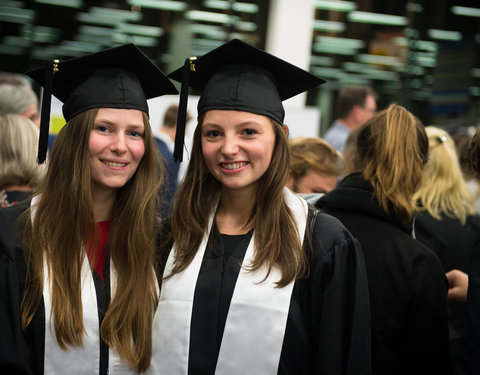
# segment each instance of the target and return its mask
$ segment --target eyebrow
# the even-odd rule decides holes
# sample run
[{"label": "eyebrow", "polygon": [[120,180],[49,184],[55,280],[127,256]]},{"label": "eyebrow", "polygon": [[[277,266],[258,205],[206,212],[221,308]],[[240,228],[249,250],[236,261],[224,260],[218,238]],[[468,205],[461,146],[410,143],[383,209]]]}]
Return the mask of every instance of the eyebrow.
[{"label": "eyebrow", "polygon": [[[94,120],[94,124],[99,125],[116,125],[116,123],[107,119],[99,118],[98,118]],[[142,122],[143,123],[133,124],[128,124],[127,127],[130,128],[137,128],[144,129],[145,127],[144,123]]]},{"label": "eyebrow", "polygon": [[[258,122],[254,121],[247,121],[234,125],[235,127],[250,126],[262,126],[262,124]],[[203,126],[222,127],[222,126],[223,125],[212,122],[205,122],[201,125]]]}]

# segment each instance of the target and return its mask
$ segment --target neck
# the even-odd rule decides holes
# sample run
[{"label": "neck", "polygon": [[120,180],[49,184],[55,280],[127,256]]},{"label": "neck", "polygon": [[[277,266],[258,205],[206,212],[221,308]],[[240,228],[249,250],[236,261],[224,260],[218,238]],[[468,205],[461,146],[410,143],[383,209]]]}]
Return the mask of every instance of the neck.
[{"label": "neck", "polygon": [[247,225],[249,219],[252,212],[255,196],[251,191],[229,191],[224,190],[222,193],[216,215],[217,227],[221,233],[234,235],[239,234],[246,234],[251,228],[251,224]]},{"label": "neck", "polygon": [[159,131],[167,135],[174,141],[175,139],[176,128],[169,128],[164,126],[160,128]]},{"label": "neck", "polygon": [[96,191],[93,195],[92,199],[93,203],[93,208],[94,218],[95,222],[100,222],[112,219],[111,218],[111,212],[116,196],[116,191],[105,191]]},{"label": "neck", "polygon": [[340,122],[351,130],[355,130],[358,127],[355,121],[349,117],[344,118],[338,120],[340,121]]}]

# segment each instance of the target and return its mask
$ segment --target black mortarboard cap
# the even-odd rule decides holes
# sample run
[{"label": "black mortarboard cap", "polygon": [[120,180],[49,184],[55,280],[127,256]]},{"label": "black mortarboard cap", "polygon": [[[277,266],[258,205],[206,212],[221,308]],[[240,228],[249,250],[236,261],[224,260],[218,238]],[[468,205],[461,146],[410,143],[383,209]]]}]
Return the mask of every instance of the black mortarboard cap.
[{"label": "black mortarboard cap", "polygon": [[32,70],[26,73],[44,88],[42,107],[38,159],[39,163],[45,162],[46,155],[50,116],[51,93],[64,103],[61,110],[67,122],[76,115],[89,109],[96,108],[115,108],[138,109],[148,114],[147,99],[167,94],[178,94],[174,86],[161,70],[157,67],[132,43],[109,49],[96,53],[63,61],[54,60],[48,66]]},{"label": "black mortarboard cap", "polygon": [[282,101],[315,87],[326,82],[298,67],[238,39],[234,39],[198,58],[192,58],[186,59],[184,66],[169,74],[169,77],[182,83],[175,146],[174,158],[181,161],[183,154],[183,144],[188,86],[202,91],[198,106],[198,116],[211,109],[239,110],[267,116],[283,124],[285,112],[283,107]]}]

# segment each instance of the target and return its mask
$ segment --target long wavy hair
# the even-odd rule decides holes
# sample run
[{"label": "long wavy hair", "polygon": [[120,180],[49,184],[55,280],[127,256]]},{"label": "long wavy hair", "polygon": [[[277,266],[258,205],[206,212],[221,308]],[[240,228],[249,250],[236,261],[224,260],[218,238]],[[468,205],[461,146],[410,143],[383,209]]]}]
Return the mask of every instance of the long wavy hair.
[{"label": "long wavy hair", "polygon": [[[283,194],[283,190],[288,177],[289,163],[289,149],[288,140],[281,125],[272,120],[272,124],[275,135],[275,144],[270,165],[261,178],[253,207],[247,226],[252,225],[255,229],[255,254],[250,271],[254,271],[267,264],[269,272],[274,264],[281,270],[282,278],[276,283],[280,288],[300,277],[305,276],[308,272],[307,260],[302,248],[293,214],[286,204]],[[191,158],[183,183],[178,188],[172,212],[172,234],[177,250],[174,266],[171,275],[183,271],[192,261],[207,230],[209,216],[214,214],[215,206],[221,190],[221,185],[210,173],[203,158],[201,140],[201,134],[203,118],[201,118],[194,134]]]},{"label": "long wavy hair", "polygon": [[429,125],[425,129],[428,136],[430,157],[428,162],[423,169],[422,184],[414,196],[417,211],[425,210],[433,217],[440,221],[442,213],[453,218],[457,218],[464,224],[468,215],[474,214],[473,199],[463,177],[458,158],[454,142],[450,136],[446,131]]},{"label": "long wavy hair", "polygon": [[[84,331],[81,292],[81,271],[87,247],[93,238],[98,240],[93,214],[88,141],[98,109],[91,109],[72,118],[58,135],[48,160],[49,165],[45,181],[39,188],[34,219],[30,220],[32,208],[23,215],[26,223],[23,238],[30,255],[26,289],[22,303],[22,325],[25,330],[39,305],[43,290],[44,261],[48,264],[51,283],[52,313],[56,337],[60,347],[65,350],[70,346],[82,346]],[[140,372],[144,372],[150,364],[152,348],[152,324],[154,312],[158,302],[157,281],[154,269],[155,253],[156,213],[159,187],[163,181],[163,168],[158,150],[154,142],[147,115],[143,115],[145,130],[144,136],[145,153],[133,177],[122,187],[118,189],[115,202],[112,209],[108,248],[116,274],[116,288],[100,328],[101,337],[108,345],[119,353],[120,357]]]},{"label": "long wavy hair", "polygon": [[381,207],[400,221],[405,222],[412,219],[414,210],[413,195],[419,186],[422,178],[422,167],[428,160],[428,140],[423,126],[419,119],[403,107],[392,103],[388,108],[378,113],[359,129],[357,141],[357,150],[362,169],[363,177],[373,185],[375,195]]}]

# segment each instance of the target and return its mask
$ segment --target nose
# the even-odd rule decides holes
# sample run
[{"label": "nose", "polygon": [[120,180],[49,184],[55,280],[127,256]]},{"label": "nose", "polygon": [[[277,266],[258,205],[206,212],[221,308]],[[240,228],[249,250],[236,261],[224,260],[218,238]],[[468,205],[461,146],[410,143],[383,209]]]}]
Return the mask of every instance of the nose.
[{"label": "nose", "polygon": [[118,154],[122,154],[126,152],[127,151],[126,140],[125,135],[122,133],[118,133],[113,137],[110,146],[111,151],[116,153]]},{"label": "nose", "polygon": [[233,135],[225,135],[221,151],[222,151],[222,153],[226,155],[235,154],[239,151],[239,147],[237,138]]}]

